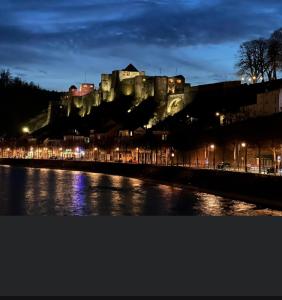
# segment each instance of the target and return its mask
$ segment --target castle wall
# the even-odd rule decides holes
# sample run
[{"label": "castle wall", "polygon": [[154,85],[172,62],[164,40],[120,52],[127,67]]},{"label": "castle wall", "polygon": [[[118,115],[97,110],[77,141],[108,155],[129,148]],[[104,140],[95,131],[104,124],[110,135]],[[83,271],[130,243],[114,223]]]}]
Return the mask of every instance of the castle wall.
[{"label": "castle wall", "polygon": [[145,76],[145,72],[135,72],[123,71],[119,71],[119,80],[122,81],[126,79],[130,79],[134,78],[138,76]]},{"label": "castle wall", "polygon": [[155,97],[158,102],[162,104],[163,104],[166,102],[167,98],[168,82],[168,78],[166,77],[155,77]]},{"label": "castle wall", "polygon": [[135,78],[127,78],[129,79],[125,79],[120,83],[121,87],[122,94],[126,96],[132,96],[135,92]]},{"label": "castle wall", "polygon": [[167,111],[167,115],[172,116],[179,112],[184,108],[185,104],[185,97],[184,93],[182,94],[178,94],[170,95],[168,96]]},{"label": "castle wall", "polygon": [[112,85],[112,75],[110,74],[102,74],[101,77],[101,88],[103,92],[110,92]]},{"label": "castle wall", "polygon": [[93,105],[94,107],[98,107],[101,103],[101,98],[100,94],[98,90],[95,90],[94,95],[94,100]]},{"label": "castle wall", "polygon": [[145,81],[146,81],[145,77],[141,76],[139,76],[135,78],[135,99],[136,101],[135,105],[139,105],[142,101],[147,99],[148,97],[145,92]]},{"label": "castle wall", "polygon": [[154,77],[148,77],[146,78],[145,87],[145,92],[148,97],[154,97],[155,95],[155,82]]},{"label": "castle wall", "polygon": [[[135,100],[132,106],[137,106],[150,97],[154,97],[155,101],[158,103],[158,107],[154,114],[154,117],[150,120],[150,124],[154,125],[168,116],[173,115],[179,112],[188,104],[192,102],[192,95],[191,86],[185,83],[185,78],[182,76],[169,77],[165,76],[145,76],[145,72],[121,71],[117,70],[112,72],[112,74],[102,74],[101,77],[100,89],[96,91],[94,85],[86,84],[82,85],[80,91],[90,91],[90,93],[82,97],[73,97],[71,101],[66,101],[65,105],[67,106],[68,114],[69,115],[73,106],[79,109],[79,115],[84,116],[90,114],[93,107],[99,106],[103,101],[108,102],[112,102],[119,94],[127,96],[135,96]],[[72,85],[70,92],[73,94],[78,92],[76,88]]]}]

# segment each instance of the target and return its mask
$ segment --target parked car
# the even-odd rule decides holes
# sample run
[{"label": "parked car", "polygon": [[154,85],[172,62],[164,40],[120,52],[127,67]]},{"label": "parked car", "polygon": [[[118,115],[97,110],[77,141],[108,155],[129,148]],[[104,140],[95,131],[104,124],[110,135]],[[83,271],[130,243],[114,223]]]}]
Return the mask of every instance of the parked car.
[{"label": "parked car", "polygon": [[217,169],[222,170],[229,170],[231,168],[231,164],[227,162],[222,162],[217,165]]},{"label": "parked car", "polygon": [[275,168],[274,167],[270,167],[272,168],[268,168],[266,171],[266,174],[277,174],[282,175],[282,169],[278,168],[280,169],[275,170]]},{"label": "parked car", "polygon": [[66,160],[71,161],[75,160],[74,159],[74,157],[69,157],[67,158],[66,159]]}]

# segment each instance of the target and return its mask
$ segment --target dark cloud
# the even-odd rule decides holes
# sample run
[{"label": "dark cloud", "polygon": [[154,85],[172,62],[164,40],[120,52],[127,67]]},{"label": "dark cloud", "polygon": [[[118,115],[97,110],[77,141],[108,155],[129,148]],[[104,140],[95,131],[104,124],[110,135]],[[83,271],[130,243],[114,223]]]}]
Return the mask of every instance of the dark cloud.
[{"label": "dark cloud", "polygon": [[[66,63],[67,59],[72,59],[74,65],[79,65],[79,61],[89,64],[92,56],[93,60],[107,61],[106,54],[109,59],[104,69],[127,59],[124,54],[147,67],[151,49],[154,49],[152,59],[168,68],[168,62],[174,63],[176,67],[185,66],[192,69],[205,68],[202,60],[178,56],[174,53],[180,48],[201,47],[207,47],[207,58],[209,55],[208,48],[212,45],[218,46],[230,43],[237,44],[246,39],[255,38],[259,36],[267,36],[282,23],[282,1],[272,0],[197,0],[150,0],[80,0],[75,1],[65,0],[2,0],[0,15],[0,64],[13,67],[17,66],[34,65],[39,69],[50,68],[50,64]],[[217,78],[214,74],[215,70],[210,70],[212,78]]]}]

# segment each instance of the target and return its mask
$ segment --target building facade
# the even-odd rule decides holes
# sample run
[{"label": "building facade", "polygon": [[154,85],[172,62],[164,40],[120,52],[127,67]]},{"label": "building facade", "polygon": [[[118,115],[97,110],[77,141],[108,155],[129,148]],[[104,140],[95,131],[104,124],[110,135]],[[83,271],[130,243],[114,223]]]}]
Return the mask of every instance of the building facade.
[{"label": "building facade", "polygon": [[263,117],[274,115],[282,112],[282,89],[277,89],[272,91],[258,94],[257,99],[255,104],[243,106],[241,107],[238,113],[231,113],[227,114],[226,118],[228,124],[254,118]]}]

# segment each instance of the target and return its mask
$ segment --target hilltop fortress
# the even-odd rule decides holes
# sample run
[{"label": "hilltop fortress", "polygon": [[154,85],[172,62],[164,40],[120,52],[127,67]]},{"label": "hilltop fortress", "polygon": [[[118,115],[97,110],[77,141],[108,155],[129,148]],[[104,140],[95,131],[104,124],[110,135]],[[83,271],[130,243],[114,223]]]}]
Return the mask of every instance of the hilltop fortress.
[{"label": "hilltop fortress", "polygon": [[70,87],[68,95],[64,98],[63,105],[67,107],[67,114],[69,115],[74,107],[79,109],[79,116],[84,117],[91,114],[92,108],[100,106],[102,102],[112,102],[119,96],[130,96],[134,99],[132,106],[129,112],[146,100],[152,97],[158,104],[158,108],[153,118],[148,125],[149,127],[154,125],[159,121],[169,116],[172,116],[180,111],[191,101],[190,96],[190,84],[185,84],[185,78],[181,75],[172,77],[164,76],[147,76],[144,71],[139,71],[131,64],[124,69],[113,71],[112,74],[101,74],[101,82],[98,88],[93,84],[85,83],[81,85],[79,90],[74,86]]}]

